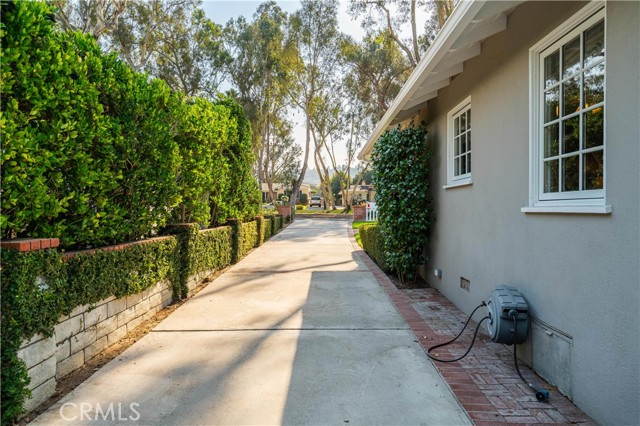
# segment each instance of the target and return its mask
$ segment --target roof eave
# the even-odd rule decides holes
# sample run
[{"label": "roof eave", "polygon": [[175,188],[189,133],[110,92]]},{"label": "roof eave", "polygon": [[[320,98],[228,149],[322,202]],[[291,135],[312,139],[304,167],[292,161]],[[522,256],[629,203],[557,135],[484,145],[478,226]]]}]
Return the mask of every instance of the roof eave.
[{"label": "roof eave", "polygon": [[432,44],[405,83],[391,105],[382,118],[377,124],[373,132],[356,157],[361,160],[368,161],[375,143],[411,99],[427,76],[435,69],[453,45],[462,35],[481,9],[488,2],[484,0],[476,0],[466,1],[462,0],[456,7],[437,36]]}]

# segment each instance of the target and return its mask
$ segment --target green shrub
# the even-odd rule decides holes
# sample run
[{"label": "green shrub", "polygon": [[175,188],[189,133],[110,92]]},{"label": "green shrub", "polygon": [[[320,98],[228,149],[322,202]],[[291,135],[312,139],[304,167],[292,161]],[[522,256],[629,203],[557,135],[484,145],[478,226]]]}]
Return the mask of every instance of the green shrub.
[{"label": "green shrub", "polygon": [[241,228],[239,248],[239,258],[246,256],[252,249],[256,247],[258,238],[258,229],[256,220],[250,222],[242,223]]},{"label": "green shrub", "polygon": [[182,223],[198,223],[205,226],[212,222],[212,217],[217,218],[219,209],[230,184],[229,179],[230,168],[222,154],[227,147],[230,128],[236,124],[230,119],[228,110],[222,106],[214,105],[206,100],[197,98],[191,103],[185,104],[181,109],[181,118],[176,138],[183,161],[178,173],[177,178],[180,188],[182,201],[174,213],[174,221]]},{"label": "green shrub", "polygon": [[27,387],[29,380],[25,364],[16,355],[22,341],[29,339],[36,334],[52,335],[54,326],[60,317],[69,314],[76,306],[95,303],[112,295],[120,297],[139,292],[164,279],[178,280],[176,273],[180,271],[178,245],[175,238],[170,237],[157,241],[132,245],[121,250],[79,254],[64,261],[56,251],[51,250],[23,253],[6,249],[0,250],[2,266],[1,273],[2,299],[1,304],[2,326],[2,425],[9,425],[23,410],[24,399],[29,395]]},{"label": "green shrub", "polygon": [[54,30],[49,6],[43,2],[2,2],[2,22],[0,28],[2,43],[2,79],[0,123],[3,138],[1,162],[3,190],[0,230],[2,237],[59,237],[66,248],[92,247],[134,240],[152,235],[167,222],[195,222],[203,226],[214,226],[225,221],[227,217],[252,218],[259,212],[261,195],[251,171],[253,156],[250,124],[242,108],[230,98],[222,97],[214,103],[203,99],[183,100],[161,80],[149,80],[147,75],[134,72],[113,54],[105,55],[91,36]]},{"label": "green shrub", "polygon": [[192,253],[188,270],[188,274],[191,275],[201,272],[211,270],[220,270],[231,264],[231,253],[232,229],[226,226],[203,230],[198,232],[193,242],[191,249]]},{"label": "green shrub", "polygon": [[228,172],[228,183],[221,191],[221,197],[217,198],[211,197],[212,209],[217,214],[212,219],[212,226],[222,223],[229,217],[247,220],[256,216],[260,212],[262,195],[257,182],[252,173],[252,165],[255,160],[253,150],[251,125],[241,106],[230,97],[222,96],[216,101],[216,105],[221,106],[229,111],[231,123],[228,127],[227,142],[224,148],[224,159]]},{"label": "green shrub", "polygon": [[263,229],[264,241],[267,241],[273,234],[273,228],[272,224],[273,220],[272,218],[265,218],[262,223]]},{"label": "green shrub", "polygon": [[418,127],[410,127],[403,130],[395,129],[385,132],[376,143],[372,152],[374,176],[374,184],[376,188],[376,199],[379,211],[378,221],[385,254],[385,262],[391,271],[395,272],[402,282],[416,278],[418,266],[424,262],[423,252],[427,243],[428,235],[432,221],[431,198],[429,194],[429,172],[428,161],[431,155],[428,145],[426,129]]},{"label": "green shrub", "polygon": [[366,224],[359,227],[358,235],[359,235],[364,249],[367,253],[383,271],[389,271],[389,266],[386,260],[384,248],[384,242],[381,233],[381,228],[376,224]]},{"label": "green shrub", "polygon": [[177,185],[173,177],[180,160],[171,132],[173,122],[172,111],[176,98],[162,81],[148,82],[146,76],[134,73],[113,55],[104,55],[93,38],[86,35],[55,31],[50,17],[51,11],[44,2],[2,2],[2,83],[1,98],[3,109],[0,118],[3,136],[2,167],[3,192],[0,225],[3,237],[59,237],[67,247],[101,245],[140,238],[165,222],[170,208],[178,202]]}]

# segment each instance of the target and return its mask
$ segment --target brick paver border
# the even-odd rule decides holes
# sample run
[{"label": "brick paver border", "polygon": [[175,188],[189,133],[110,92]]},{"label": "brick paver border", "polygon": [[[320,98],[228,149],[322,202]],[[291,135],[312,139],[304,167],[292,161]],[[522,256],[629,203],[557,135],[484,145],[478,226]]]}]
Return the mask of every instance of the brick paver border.
[{"label": "brick paver border", "polygon": [[[596,425],[595,422],[555,389],[551,389],[549,401],[544,403],[538,402],[529,387],[520,380],[513,366],[513,356],[506,346],[493,343],[487,335],[479,334],[474,347],[469,355],[461,361],[450,363],[433,363],[474,424],[478,426],[535,425],[543,424],[584,425]],[[468,317],[434,288],[400,290],[355,241],[355,230],[349,228],[349,235],[354,251],[367,266],[410,327],[424,350],[438,343],[448,340],[457,334]],[[458,356],[465,352],[472,333],[466,332],[459,342],[436,352],[442,359]],[[528,381],[544,388],[550,387],[525,366],[520,366],[521,372]],[[472,321],[470,329],[476,325]]]}]

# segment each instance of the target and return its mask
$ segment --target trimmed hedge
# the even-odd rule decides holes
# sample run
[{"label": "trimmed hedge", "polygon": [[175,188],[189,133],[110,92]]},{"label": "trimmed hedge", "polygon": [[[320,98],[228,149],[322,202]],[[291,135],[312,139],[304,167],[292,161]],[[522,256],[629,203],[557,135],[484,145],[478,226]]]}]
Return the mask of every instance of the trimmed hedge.
[{"label": "trimmed hedge", "polygon": [[264,218],[262,222],[262,226],[263,242],[268,240],[273,235],[272,230],[272,218]]},{"label": "trimmed hedge", "polygon": [[363,247],[367,253],[383,271],[389,271],[389,266],[386,259],[384,248],[384,241],[381,234],[381,227],[376,224],[368,224],[360,227],[358,232],[360,234]]},{"label": "trimmed hedge", "polygon": [[196,99],[193,103],[184,105],[181,110],[182,116],[176,138],[183,161],[176,179],[181,183],[181,203],[174,212],[173,221],[181,223],[189,223],[194,222],[208,225],[217,221],[218,207],[212,208],[211,204],[218,205],[222,203],[229,184],[228,180],[229,168],[222,154],[226,147],[229,128],[237,124],[230,119],[228,110],[222,106],[217,106],[204,99]]},{"label": "trimmed hedge", "polygon": [[189,264],[187,268],[187,275],[190,276],[202,272],[212,270],[220,270],[231,264],[232,252],[231,253],[232,244],[232,229],[228,226],[224,226],[211,229],[204,230],[197,232],[195,238],[191,240],[190,253],[192,253]]},{"label": "trimmed hedge", "polygon": [[180,101],[161,80],[148,82],[145,75],[135,73],[113,55],[104,55],[93,38],[87,35],[56,31],[49,17],[51,10],[44,2],[2,2],[1,13],[2,62],[1,121],[3,130],[2,177],[3,196],[0,223],[3,237],[59,237],[67,247],[96,246],[137,239],[148,234],[155,224],[164,224],[168,210],[179,201],[178,186],[174,178],[180,159],[171,131],[174,121],[172,112]]},{"label": "trimmed hedge", "polygon": [[0,217],[0,235],[6,239],[21,237],[59,238],[65,248],[84,248],[135,240],[153,235],[167,222],[197,222],[203,227],[216,226],[230,216],[248,219],[256,215],[260,205],[260,193],[251,172],[253,157],[250,125],[241,107],[230,98],[222,97],[214,103],[203,99],[184,100],[161,80],[149,80],[147,75],[134,72],[113,54],[105,55],[92,37],[78,33],[68,33],[55,30],[50,6],[43,2],[2,1],[1,6],[1,101],[0,124],[3,136],[1,161],[3,193]]},{"label": "trimmed hedge", "polygon": [[175,238],[169,238],[132,245],[121,250],[77,254],[65,261],[55,250],[48,250],[24,253],[3,249],[0,254],[3,267],[1,271],[2,301],[2,349],[1,354],[2,370],[2,425],[8,425],[22,412],[24,399],[31,394],[27,388],[29,381],[26,366],[16,355],[22,341],[29,339],[36,334],[52,335],[54,326],[61,316],[67,315],[77,306],[95,303],[112,295],[121,297],[140,292],[164,279],[177,280],[177,273],[180,269],[179,262],[178,244]]},{"label": "trimmed hedge", "polygon": [[258,215],[261,207],[262,195],[257,181],[252,175],[252,166],[256,159],[253,152],[253,148],[251,124],[241,106],[229,97],[220,97],[216,102],[216,106],[221,106],[230,112],[230,120],[235,124],[228,129],[227,143],[223,152],[226,165],[231,172],[227,178],[228,182],[222,193],[222,200],[217,204],[212,202],[212,210],[218,211],[218,217],[213,217],[212,226],[223,222],[229,217],[249,220]]},{"label": "trimmed hedge", "polygon": [[[176,300],[186,297],[188,290],[186,283],[189,277],[204,271],[219,270],[240,259],[258,244],[258,220],[246,223],[234,222],[227,226],[199,231],[195,224],[169,226],[165,231],[174,235],[142,242],[132,243],[116,250],[94,250],[70,254],[66,259],[53,249],[23,253],[8,249],[0,250],[1,261],[2,311],[2,425],[8,425],[21,413],[24,400],[29,394],[27,387],[29,380],[25,363],[16,356],[22,342],[39,333],[51,336],[55,325],[61,316],[67,315],[77,306],[90,305],[113,295],[119,298],[140,292],[167,278],[172,283]],[[262,220],[265,239],[270,237],[271,219]],[[234,239],[240,243],[238,251],[234,252]]]},{"label": "trimmed hedge", "polygon": [[253,248],[257,247],[258,237],[258,229],[256,220],[251,222],[242,223],[240,229],[239,245],[238,246],[239,250],[238,257],[242,258],[248,254]]}]

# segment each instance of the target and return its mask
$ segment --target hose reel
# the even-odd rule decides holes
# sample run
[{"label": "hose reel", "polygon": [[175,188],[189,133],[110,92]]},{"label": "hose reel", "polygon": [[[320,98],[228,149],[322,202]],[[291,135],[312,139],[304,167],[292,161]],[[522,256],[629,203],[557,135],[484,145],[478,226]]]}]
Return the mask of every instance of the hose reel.
[{"label": "hose reel", "polygon": [[[524,343],[527,337],[529,325],[528,305],[525,299],[517,289],[503,285],[499,285],[492,291],[488,302],[482,302],[471,314],[459,334],[451,340],[434,346],[427,350],[427,354],[431,359],[441,362],[455,362],[465,357],[471,350],[483,321],[488,320],[487,330],[493,342],[510,345],[514,345],[514,364],[519,377],[535,392],[535,396],[538,401],[543,402],[548,400],[549,394],[547,390],[538,388],[524,378],[519,369],[517,358],[517,344]],[[431,354],[431,350],[448,345],[456,341],[463,333],[476,311],[482,306],[486,307],[487,315],[479,321],[476,327],[471,344],[463,355],[454,359],[441,359]]]},{"label": "hose reel", "polygon": [[487,330],[493,342],[507,344],[507,345],[523,343],[526,339],[528,332],[529,325],[528,312],[528,305],[524,298],[518,290],[504,285],[500,285],[493,290],[486,307],[488,317]]}]

